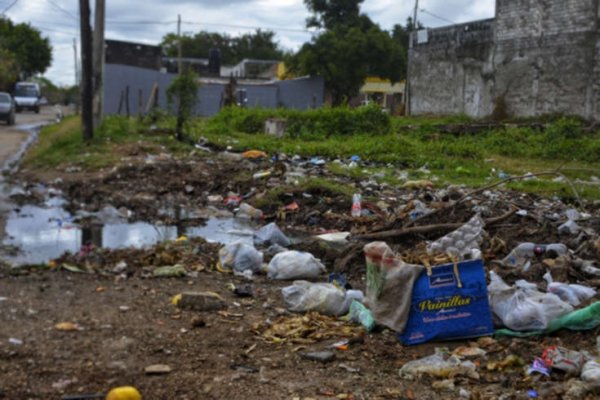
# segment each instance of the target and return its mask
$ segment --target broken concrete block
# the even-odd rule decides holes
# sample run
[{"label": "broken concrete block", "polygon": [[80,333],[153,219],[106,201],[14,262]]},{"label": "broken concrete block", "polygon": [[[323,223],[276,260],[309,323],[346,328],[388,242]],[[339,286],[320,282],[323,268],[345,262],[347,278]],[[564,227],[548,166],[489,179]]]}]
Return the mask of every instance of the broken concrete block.
[{"label": "broken concrete block", "polygon": [[181,298],[176,305],[181,308],[196,311],[212,311],[221,310],[227,307],[227,305],[222,297],[216,293],[212,292],[186,292],[181,294]]}]

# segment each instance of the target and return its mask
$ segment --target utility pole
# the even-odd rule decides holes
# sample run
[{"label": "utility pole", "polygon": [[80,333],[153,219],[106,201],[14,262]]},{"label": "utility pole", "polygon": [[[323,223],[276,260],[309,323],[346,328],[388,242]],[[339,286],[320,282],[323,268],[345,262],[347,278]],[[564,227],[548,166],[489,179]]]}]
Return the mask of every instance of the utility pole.
[{"label": "utility pole", "polygon": [[93,137],[93,105],[92,101],[93,91],[93,71],[92,48],[92,37],[90,21],[90,9],[89,0],[79,0],[80,8],[81,53],[82,72],[81,87],[81,98],[83,133],[83,137],[84,141],[90,141]]},{"label": "utility pole", "polygon": [[417,27],[417,17],[419,0],[415,0],[415,4],[413,18],[413,29],[415,32],[418,28]]},{"label": "utility pole", "polygon": [[409,45],[407,51],[408,56],[407,59],[407,70],[405,84],[405,112],[407,116],[411,116],[411,107],[410,103],[411,99],[410,80],[410,55],[412,44],[413,34],[417,32],[417,17],[419,0],[415,0],[415,4],[413,18],[413,28],[411,32],[409,32]]},{"label": "utility pole", "polygon": [[94,92],[93,101],[93,108],[94,114],[93,121],[93,125],[96,130],[99,127],[102,121],[103,115],[103,94],[104,56],[104,50],[105,4],[105,0],[96,0],[95,13],[95,22],[93,38],[93,75],[93,88]]},{"label": "utility pole", "polygon": [[181,27],[181,16],[179,13],[178,16],[177,34],[178,40],[178,74],[182,74],[182,48]]},{"label": "utility pole", "polygon": [[[81,89],[79,77],[79,69],[77,51],[77,39],[73,38],[74,61],[74,79],[75,77],[74,85],[79,88],[79,94],[81,94]],[[75,114],[78,115],[79,113],[79,104],[80,100],[78,98],[75,102]]]}]

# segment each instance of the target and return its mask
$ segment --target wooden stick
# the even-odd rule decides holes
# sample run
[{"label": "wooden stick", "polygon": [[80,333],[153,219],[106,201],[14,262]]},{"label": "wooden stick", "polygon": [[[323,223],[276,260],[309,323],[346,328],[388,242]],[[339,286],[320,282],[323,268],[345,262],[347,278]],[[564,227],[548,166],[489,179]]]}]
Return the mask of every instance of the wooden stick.
[{"label": "wooden stick", "polygon": [[[451,223],[430,225],[397,229],[355,236],[350,238],[353,240],[365,241],[380,240],[403,237],[406,236],[424,234],[442,231],[448,232],[457,229],[466,223],[463,223]],[[510,211],[498,217],[489,219],[484,221],[486,226],[497,224],[509,218],[517,212],[518,208],[513,206]]]},{"label": "wooden stick", "polygon": [[431,213],[420,216],[404,225],[404,229],[412,226],[422,219],[433,216],[452,209],[467,199],[474,195],[485,191],[511,181],[524,179],[532,176],[536,176],[559,175],[558,169],[555,171],[547,171],[534,174],[529,174],[518,176],[513,177],[509,177],[493,183],[474,190],[464,195],[455,202],[445,207],[435,210]]}]

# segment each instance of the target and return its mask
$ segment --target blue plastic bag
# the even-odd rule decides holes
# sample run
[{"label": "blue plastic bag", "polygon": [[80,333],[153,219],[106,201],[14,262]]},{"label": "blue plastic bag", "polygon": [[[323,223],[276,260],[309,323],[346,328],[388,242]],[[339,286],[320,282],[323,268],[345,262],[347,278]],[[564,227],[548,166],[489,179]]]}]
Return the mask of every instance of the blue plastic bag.
[{"label": "blue plastic bag", "polygon": [[457,272],[453,263],[432,267],[430,276],[425,270],[414,284],[409,318],[405,330],[397,336],[400,342],[406,345],[412,345],[433,340],[446,340],[482,336],[493,334],[493,326],[487,291],[484,269],[482,260],[472,260],[457,263]]}]

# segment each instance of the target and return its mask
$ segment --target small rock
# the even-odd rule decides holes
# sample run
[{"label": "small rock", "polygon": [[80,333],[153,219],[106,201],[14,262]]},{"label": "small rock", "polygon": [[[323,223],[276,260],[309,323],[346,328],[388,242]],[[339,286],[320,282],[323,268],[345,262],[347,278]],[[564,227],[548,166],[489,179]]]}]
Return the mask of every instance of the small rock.
[{"label": "small rock", "polygon": [[191,324],[193,328],[201,328],[206,326],[206,324],[205,320],[197,316],[196,316],[191,319]]},{"label": "small rock", "polygon": [[308,360],[321,362],[322,363],[326,363],[334,361],[336,358],[336,354],[331,351],[323,351],[319,352],[309,352],[299,353],[300,357]]},{"label": "small rock", "polygon": [[455,388],[454,380],[452,379],[447,379],[445,380],[433,382],[432,386],[434,390],[445,391],[453,391]]},{"label": "small rock", "polygon": [[189,193],[193,193],[194,191],[194,187],[191,185],[185,185],[184,190],[185,188],[185,192],[189,194]]},{"label": "small rock", "polygon": [[164,364],[155,364],[157,365],[152,365],[145,368],[145,373],[149,375],[155,375],[166,374],[170,373],[173,369],[169,366]]},{"label": "small rock", "polygon": [[116,274],[120,274],[126,272],[128,266],[126,262],[122,260],[123,261],[119,261],[115,266],[112,271]]},{"label": "small rock", "polygon": [[207,197],[207,201],[212,204],[218,203],[222,203],[224,199],[223,200],[223,196],[219,195],[210,195]]},{"label": "small rock", "polygon": [[233,291],[236,296],[244,298],[247,297],[253,297],[254,295],[254,290],[252,285],[248,284],[243,284],[245,285],[240,285],[235,287],[234,291]]},{"label": "small rock", "polygon": [[342,363],[338,365],[340,368],[345,370],[348,372],[352,373],[356,373],[360,372],[360,370],[359,368],[355,368],[343,363]]}]

